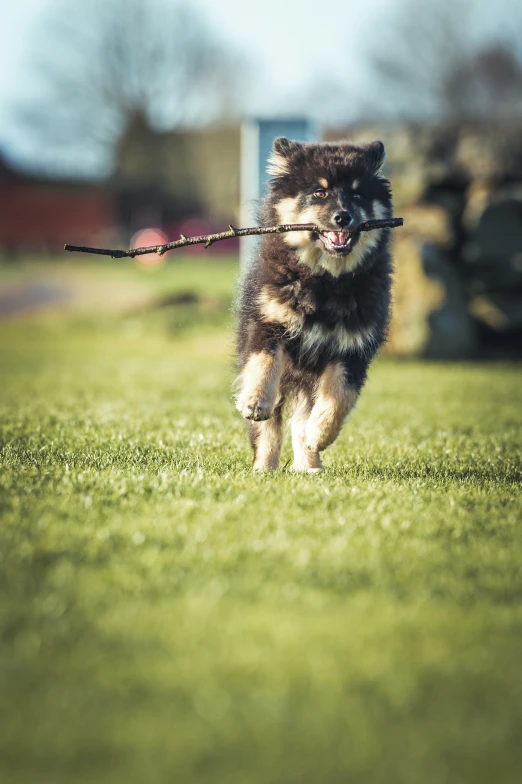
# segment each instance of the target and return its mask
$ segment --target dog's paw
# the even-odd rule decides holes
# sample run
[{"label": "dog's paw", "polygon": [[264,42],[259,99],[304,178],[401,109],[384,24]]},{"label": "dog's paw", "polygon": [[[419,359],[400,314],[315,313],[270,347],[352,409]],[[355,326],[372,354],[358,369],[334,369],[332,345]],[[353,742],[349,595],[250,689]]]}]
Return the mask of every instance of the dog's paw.
[{"label": "dog's paw", "polygon": [[304,473],[315,474],[323,472],[324,468],[320,465],[311,466],[307,465],[304,465],[300,463],[294,463],[290,468],[291,471],[295,473]]},{"label": "dog's paw", "polygon": [[272,407],[269,402],[263,399],[256,398],[252,398],[245,401],[238,401],[238,409],[244,418],[253,421],[265,421],[269,419],[272,413]]}]

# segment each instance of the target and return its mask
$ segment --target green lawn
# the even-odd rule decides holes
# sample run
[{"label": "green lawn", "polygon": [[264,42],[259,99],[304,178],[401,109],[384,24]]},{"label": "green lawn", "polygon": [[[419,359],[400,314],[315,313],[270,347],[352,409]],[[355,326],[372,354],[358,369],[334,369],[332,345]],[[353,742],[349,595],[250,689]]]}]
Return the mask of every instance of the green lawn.
[{"label": "green lawn", "polygon": [[20,266],[1,273],[11,286],[43,275],[79,287],[90,285],[98,300],[117,286],[138,286],[152,297],[195,291],[201,299],[162,307],[62,310],[32,314],[0,323],[1,410],[0,539],[0,780],[6,784],[346,784],[519,784],[522,770],[522,564],[521,443],[522,369],[508,364],[433,364],[382,359],[375,363],[358,407],[337,443],[325,453],[325,474],[296,477],[284,469],[266,477],[250,474],[250,453],[241,422],[230,401],[233,367],[230,304],[235,264],[189,259],[150,275],[129,264],[87,264],[78,268]]}]

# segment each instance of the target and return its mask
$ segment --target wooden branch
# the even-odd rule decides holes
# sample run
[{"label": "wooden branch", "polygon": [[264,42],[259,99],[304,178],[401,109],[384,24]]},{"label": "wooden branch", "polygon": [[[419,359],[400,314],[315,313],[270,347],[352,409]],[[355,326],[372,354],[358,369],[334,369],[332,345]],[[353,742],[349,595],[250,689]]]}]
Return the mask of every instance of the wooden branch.
[{"label": "wooden branch", "polygon": [[[156,253],[161,256],[168,251],[192,245],[203,244],[206,249],[215,242],[236,237],[271,234],[276,233],[286,233],[296,231],[307,231],[321,233],[320,229],[315,224],[285,224],[280,226],[266,227],[256,227],[239,229],[230,225],[228,231],[214,234],[191,237],[182,236],[179,240],[160,245],[123,250],[95,248],[65,244],[64,249],[70,252],[80,252],[92,254],[109,256],[115,258],[133,257],[152,253]],[[392,218],[383,220],[368,220],[363,222],[354,230],[345,232],[351,234],[383,228],[395,228],[403,225],[403,218]]]}]

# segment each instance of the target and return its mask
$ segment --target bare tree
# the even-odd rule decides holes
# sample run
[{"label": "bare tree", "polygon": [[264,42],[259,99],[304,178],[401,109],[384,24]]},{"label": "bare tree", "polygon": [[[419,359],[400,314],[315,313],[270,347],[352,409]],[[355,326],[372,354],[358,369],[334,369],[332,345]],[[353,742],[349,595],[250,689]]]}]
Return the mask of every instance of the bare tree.
[{"label": "bare tree", "polygon": [[522,63],[517,57],[514,50],[504,41],[486,46],[456,65],[453,71],[447,74],[442,86],[446,103],[454,113],[472,119],[508,118],[522,115]]},{"label": "bare tree", "polygon": [[42,152],[42,163],[54,161],[54,169],[62,163],[79,171],[96,167],[101,172],[110,168],[116,143],[133,117],[140,115],[146,117],[151,126],[160,129],[206,122],[230,111],[234,100],[237,71],[235,59],[214,37],[205,22],[192,9],[159,0],[89,0],[79,3],[56,0],[40,39],[40,54],[31,65],[32,90],[19,106],[19,116],[25,131]]},{"label": "bare tree", "polygon": [[474,5],[468,0],[447,0],[435,3],[420,3],[416,0],[403,0],[402,4],[395,7],[395,16],[388,25],[387,33],[380,43],[378,52],[371,52],[370,59],[380,87],[379,100],[387,102],[385,108],[389,113],[417,118],[478,119],[522,113],[522,64],[518,56],[516,45],[508,36],[481,44],[469,33],[474,16]]}]

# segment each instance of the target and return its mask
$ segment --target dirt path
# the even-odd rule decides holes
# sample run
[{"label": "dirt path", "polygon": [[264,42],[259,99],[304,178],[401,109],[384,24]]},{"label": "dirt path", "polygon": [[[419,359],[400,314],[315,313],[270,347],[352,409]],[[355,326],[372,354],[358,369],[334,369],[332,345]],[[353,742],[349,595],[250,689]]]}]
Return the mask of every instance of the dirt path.
[{"label": "dirt path", "polygon": [[67,287],[51,282],[40,282],[3,286],[0,292],[0,320],[4,320],[14,316],[31,312],[53,305],[70,301],[71,293]]}]

